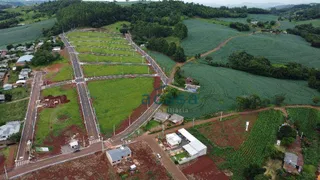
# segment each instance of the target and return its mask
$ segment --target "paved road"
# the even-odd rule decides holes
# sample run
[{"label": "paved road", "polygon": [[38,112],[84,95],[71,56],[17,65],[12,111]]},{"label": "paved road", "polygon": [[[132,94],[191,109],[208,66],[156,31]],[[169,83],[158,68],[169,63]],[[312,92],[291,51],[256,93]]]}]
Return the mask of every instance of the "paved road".
[{"label": "paved road", "polygon": [[75,50],[70,44],[64,35],[59,36],[61,37],[67,48],[70,55],[70,59],[72,63],[73,68],[75,77],[75,80],[80,101],[80,104],[83,115],[84,121],[89,139],[89,143],[91,144],[100,140],[99,131],[97,126],[96,117],[93,111],[93,109],[91,103],[89,99],[89,95],[86,84],[84,78],[80,63]]},{"label": "paved road", "polygon": [[36,109],[37,104],[37,100],[39,99],[42,82],[42,72],[35,72],[34,78],[33,80],[30,98],[24,124],[17,154],[16,160],[16,166],[22,165],[28,163],[29,158],[29,154],[27,146],[27,141],[29,140],[33,140],[34,129],[35,127],[37,115],[37,107]]}]

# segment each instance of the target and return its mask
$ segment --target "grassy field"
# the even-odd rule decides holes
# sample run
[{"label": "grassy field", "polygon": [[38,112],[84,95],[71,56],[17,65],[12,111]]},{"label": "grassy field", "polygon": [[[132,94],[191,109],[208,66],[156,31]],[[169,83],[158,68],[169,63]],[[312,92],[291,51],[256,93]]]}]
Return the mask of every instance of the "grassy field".
[{"label": "grassy field", "polygon": [[176,63],[169,57],[161,53],[156,52],[152,51],[148,51],[148,53],[152,58],[156,60],[157,63],[161,68],[167,75],[170,75],[171,72]]},{"label": "grassy field", "polygon": [[228,22],[234,22],[247,23],[247,19],[250,19],[254,21],[272,21],[272,20],[276,21],[278,20],[278,16],[269,14],[248,14],[248,17],[244,18],[218,18],[218,20],[220,20]]},{"label": "grassy field", "polygon": [[56,20],[54,19],[50,19],[43,21],[23,26],[16,27],[5,29],[1,29],[0,32],[0,40],[1,38],[0,47],[1,49],[6,47],[6,45],[11,44],[15,44],[29,42],[37,39],[38,38],[42,37],[42,29],[45,28],[45,29],[50,28],[53,26]]},{"label": "grassy field", "polygon": [[72,46],[73,45],[77,47],[90,47],[90,46],[92,47],[97,46],[103,48],[115,48],[131,50],[132,48],[129,44],[125,42],[123,43],[116,43],[100,42],[94,42],[82,41],[84,42],[79,41],[76,41],[72,42]]},{"label": "grassy field", "polygon": [[145,61],[142,57],[137,55],[133,56],[100,56],[89,54],[79,54],[78,56],[82,62],[116,62],[133,63],[145,63]]},{"label": "grassy field", "polygon": [[203,124],[190,129],[188,130],[195,136],[208,147],[209,155],[214,158],[219,157],[225,160],[224,162],[218,165],[223,169],[228,169],[232,171],[233,175],[233,179],[245,179],[242,174],[243,174],[243,170],[249,166],[249,164],[257,164],[261,166],[264,162],[269,153],[265,148],[272,145],[276,142],[276,137],[277,129],[281,123],[283,123],[284,119],[280,111],[269,110],[264,112],[259,113],[259,116],[257,120],[250,131],[246,140],[240,147],[237,151],[232,148],[221,148],[217,146],[207,138],[208,134],[203,134],[198,131],[198,127],[202,127],[207,125]]},{"label": "grassy field", "polygon": [[298,25],[303,24],[310,24],[310,23],[314,25],[312,26],[319,27],[320,27],[320,19],[312,19],[314,20],[309,20],[303,21],[293,22]]},{"label": "grassy field", "polygon": [[129,117],[133,110],[137,108],[141,103],[144,94],[151,94],[153,87],[153,78],[136,78],[134,79],[117,79],[113,80],[101,81],[89,82],[88,85],[90,92],[90,94],[93,99],[93,105],[95,109],[99,123],[101,131],[104,135],[110,136],[113,131],[113,126],[118,127],[122,121]]},{"label": "grassy field", "polygon": [[41,145],[46,138],[47,138],[52,132],[54,136],[58,136],[64,129],[72,125],[75,125],[79,127],[84,129],[84,127],[80,113],[79,106],[77,100],[77,92],[75,88],[67,89],[63,87],[56,87],[54,88],[46,89],[42,91],[42,96],[46,96],[50,95],[55,96],[62,95],[66,95],[68,100],[71,101],[67,103],[58,105],[56,108],[46,108],[42,110],[39,114],[39,118],[37,122],[37,126],[35,136],[35,145]]},{"label": "grassy field", "polygon": [[101,48],[97,48],[91,47],[93,48],[87,47],[77,47],[76,50],[77,52],[82,53],[90,53],[88,52],[96,53],[109,54],[107,55],[112,54],[117,54],[122,55],[135,56],[137,55],[135,51],[131,50],[119,50],[111,49]]},{"label": "grassy field", "polygon": [[[317,91],[307,87],[307,81],[299,81],[283,80],[253,75],[245,72],[224,68],[214,67],[194,62],[196,63],[189,63],[182,67],[185,76],[194,78],[200,82],[199,94],[197,94],[197,102],[193,101],[190,103],[186,101],[185,103],[181,105],[177,103],[170,105],[170,108],[177,108],[184,112],[180,114],[188,118],[198,117],[214,113],[220,111],[226,111],[235,109],[236,101],[235,102],[237,96],[256,94],[262,98],[266,98],[273,100],[275,95],[284,93],[286,98],[284,102],[287,104],[312,104],[312,97],[320,95]],[[191,94],[183,93],[186,96]]]},{"label": "grassy field", "polygon": [[45,76],[45,79],[50,81],[57,82],[62,81],[69,80],[73,79],[73,71],[72,67],[68,62],[68,60],[63,58],[62,60],[57,61],[52,65],[48,67],[49,69],[53,67],[54,68],[55,66],[59,66],[59,70],[57,71],[52,71],[48,72]]},{"label": "grassy field", "polygon": [[320,152],[320,139],[319,134],[316,130],[315,128],[318,123],[320,123],[320,112],[316,110],[312,109],[302,108],[290,108],[288,109],[287,109],[290,119],[290,121],[299,126],[300,134],[302,131],[304,135],[308,140],[312,144],[309,146],[305,146],[303,142],[302,144],[303,148],[304,160],[305,165],[312,165],[315,167],[317,167],[320,160],[320,154],[316,152]]},{"label": "grassy field", "polygon": [[0,119],[0,123],[11,121],[20,121],[24,120],[24,119],[28,104],[28,100],[22,100],[24,101],[20,101],[8,104],[0,104],[0,115],[1,113]]},{"label": "grassy field", "polygon": [[30,94],[30,88],[26,87],[16,87],[18,88],[13,88],[13,89],[2,92],[4,93],[12,95],[12,101],[22,99],[28,97]]},{"label": "grassy field", "polygon": [[15,17],[19,19],[22,18],[23,20],[23,21],[19,23],[29,24],[34,23],[38,21],[41,21],[46,20],[51,17],[45,16],[37,18],[33,19],[35,18],[33,16],[41,14],[38,12],[36,12],[31,9],[34,7],[30,6],[18,6],[20,7],[6,9],[5,11],[9,12],[22,13],[20,14],[22,15]]},{"label": "grassy field", "polygon": [[103,27],[103,29],[105,29],[109,31],[110,32],[114,33],[118,33],[121,31],[119,31],[122,26],[122,24],[126,24],[126,25],[130,26],[130,22],[124,21],[121,21],[117,22],[113,24],[106,26]]},{"label": "grassy field", "polygon": [[240,35],[241,33],[235,30],[222,25],[215,24],[200,20],[195,19],[191,19],[189,20],[185,20],[184,23],[188,28],[188,37],[181,42],[181,46],[184,48],[186,56],[193,56],[198,53],[203,53],[215,48],[216,47],[221,43],[233,36]]},{"label": "grassy field", "polygon": [[230,55],[234,52],[244,50],[253,55],[258,56],[263,56],[269,59],[273,63],[277,64],[281,64],[291,62],[296,62],[304,65],[310,67],[320,68],[320,52],[317,48],[311,47],[309,43],[302,38],[298,36],[287,34],[278,34],[280,35],[262,33],[264,34],[257,34],[249,36],[238,37],[232,40],[225,46],[221,49],[209,55],[213,57],[213,62],[219,62],[226,63]]},{"label": "grassy field", "polygon": [[86,77],[99,76],[113,75],[130,74],[149,74],[149,66],[131,65],[84,65],[86,66],[82,66],[84,73]]}]

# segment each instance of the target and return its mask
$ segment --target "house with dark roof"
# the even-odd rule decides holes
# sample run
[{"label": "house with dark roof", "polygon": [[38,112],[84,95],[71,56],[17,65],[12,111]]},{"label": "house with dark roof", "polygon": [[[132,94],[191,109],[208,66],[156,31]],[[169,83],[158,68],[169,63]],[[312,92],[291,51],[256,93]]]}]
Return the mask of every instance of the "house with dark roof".
[{"label": "house with dark roof", "polygon": [[131,157],[132,152],[131,151],[129,147],[125,146],[121,146],[121,147],[114,149],[106,151],[106,155],[109,161],[113,166],[121,162],[121,161]]},{"label": "house with dark roof", "polygon": [[169,119],[170,115],[170,114],[163,112],[162,112],[159,111],[155,113],[153,117],[155,121],[159,121],[158,122],[162,123]]}]

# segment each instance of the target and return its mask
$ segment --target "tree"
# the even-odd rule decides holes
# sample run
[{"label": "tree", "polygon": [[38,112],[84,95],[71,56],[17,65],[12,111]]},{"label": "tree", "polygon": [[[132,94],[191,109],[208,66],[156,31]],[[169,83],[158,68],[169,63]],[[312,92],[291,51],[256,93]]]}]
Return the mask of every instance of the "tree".
[{"label": "tree", "polygon": [[8,44],[10,45],[7,45],[6,49],[7,47],[7,50],[13,49],[11,48],[15,47],[11,44]]},{"label": "tree", "polygon": [[273,26],[276,24],[276,21],[272,20],[271,22],[270,20],[270,25]]},{"label": "tree", "polygon": [[9,136],[8,140],[15,142],[19,142],[21,137],[21,133],[19,132],[14,134],[13,134],[10,136]]},{"label": "tree", "polygon": [[184,53],[184,49],[183,48],[179,46],[178,48],[177,46],[177,49],[174,55],[174,60],[177,62],[185,62],[186,61],[186,57]]},{"label": "tree", "polygon": [[284,125],[283,127],[282,125],[277,134],[278,139],[282,140],[284,138],[296,138],[297,134],[295,130],[290,126],[288,125]]},{"label": "tree", "polygon": [[244,177],[250,180],[254,180],[255,176],[260,175],[258,174],[263,174],[266,170],[265,168],[261,168],[259,165],[255,164],[250,164],[249,167],[245,168],[243,173]]},{"label": "tree", "polygon": [[12,95],[10,94],[5,94],[5,101],[9,102],[10,101],[12,100]]},{"label": "tree", "polygon": [[314,98],[312,99],[314,104],[318,104],[320,101],[320,97],[318,96],[314,96],[316,97],[312,97]]},{"label": "tree", "polygon": [[282,145],[286,147],[289,147],[295,140],[295,138],[290,137],[286,137],[282,139],[281,144]]},{"label": "tree", "polygon": [[283,94],[279,94],[275,96],[275,105],[279,106],[283,103],[285,99],[285,95]]},{"label": "tree", "polygon": [[175,36],[180,38],[180,40],[181,40],[187,37],[188,35],[188,29],[185,24],[184,24],[180,22],[181,23],[177,23],[174,27],[174,34]]},{"label": "tree", "polygon": [[173,56],[175,54],[177,47],[175,42],[171,42],[169,45],[168,51],[167,54],[169,56]]}]

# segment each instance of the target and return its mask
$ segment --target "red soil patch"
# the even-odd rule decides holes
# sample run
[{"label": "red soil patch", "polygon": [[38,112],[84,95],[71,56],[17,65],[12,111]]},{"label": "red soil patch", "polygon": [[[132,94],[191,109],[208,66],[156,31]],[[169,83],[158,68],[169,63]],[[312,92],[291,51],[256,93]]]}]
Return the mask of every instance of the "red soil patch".
[{"label": "red soil patch", "polygon": [[27,180],[42,179],[58,180],[65,179],[85,179],[89,180],[100,179],[109,179],[115,180],[120,179],[116,174],[104,153],[99,152],[92,155],[80,158],[60,164],[48,167],[31,173],[23,176],[19,179]]},{"label": "red soil patch", "polygon": [[66,95],[56,96],[52,96],[50,95],[45,97],[41,100],[41,104],[43,104],[44,108],[54,108],[60,104],[64,104],[70,102],[70,100],[68,100]]},{"label": "red soil patch", "polygon": [[69,55],[67,49],[68,48],[65,48],[60,51],[60,55],[64,57],[65,59],[69,59]]},{"label": "red soil patch", "polygon": [[156,158],[151,149],[147,143],[143,141],[141,141],[134,143],[129,145],[129,146],[132,151],[132,159],[138,161],[139,165],[137,165],[137,169],[140,173],[130,174],[129,175],[130,179],[156,179],[163,180],[170,179],[167,174],[167,172],[165,168],[161,165],[161,163],[156,161]]},{"label": "red soil patch", "polygon": [[[246,139],[249,131],[250,131],[258,117],[258,113],[255,114],[251,114],[241,115],[240,116],[230,120],[220,121],[209,123],[210,125],[198,128],[198,131],[205,135],[210,140],[217,145],[221,147],[233,147],[237,150]],[[245,131],[246,124],[246,120],[250,122],[248,132]]]},{"label": "red soil patch", "polygon": [[65,65],[62,63],[58,63],[60,64],[53,64],[45,68],[45,71],[48,72],[59,72],[59,70]]},{"label": "red soil patch", "polygon": [[[154,97],[159,94],[161,94],[162,90],[160,88],[158,91],[154,89],[157,89],[161,86],[161,81],[160,77],[156,77],[154,78],[154,82],[153,86],[154,88],[153,92],[150,95],[150,102],[149,107],[154,101]],[[147,109],[148,108],[147,105],[143,104],[142,104],[132,112],[131,117],[131,123],[132,123],[138,119]],[[122,123],[116,130],[116,134],[118,134],[123,131],[128,127],[130,122],[128,117],[128,119],[125,119]]]},{"label": "red soil patch", "polygon": [[9,171],[13,169],[14,169],[15,161],[15,154],[17,147],[17,145],[13,145],[8,147],[9,149],[9,154],[7,158],[6,158],[2,155],[0,155],[0,173],[4,173],[5,172],[4,170],[4,166],[6,166],[7,171]]},{"label": "red soil patch", "polygon": [[51,147],[53,148],[52,151],[48,152],[39,152],[35,154],[35,158],[37,159],[51,157],[49,156],[57,155],[61,153],[61,146],[66,145],[68,144],[72,136],[76,135],[75,138],[76,139],[78,140],[80,145],[83,146],[83,140],[85,140],[85,144],[88,145],[88,139],[87,135],[83,130],[78,127],[74,125],[72,125],[61,132],[59,136],[55,136],[51,133],[46,139],[43,144],[43,147]]},{"label": "red soil patch", "polygon": [[219,170],[210,157],[206,156],[202,156],[197,159],[197,160],[190,163],[186,165],[183,165],[182,172],[186,175],[188,179],[207,180],[215,179],[218,180],[227,180],[229,179],[223,172]]}]

